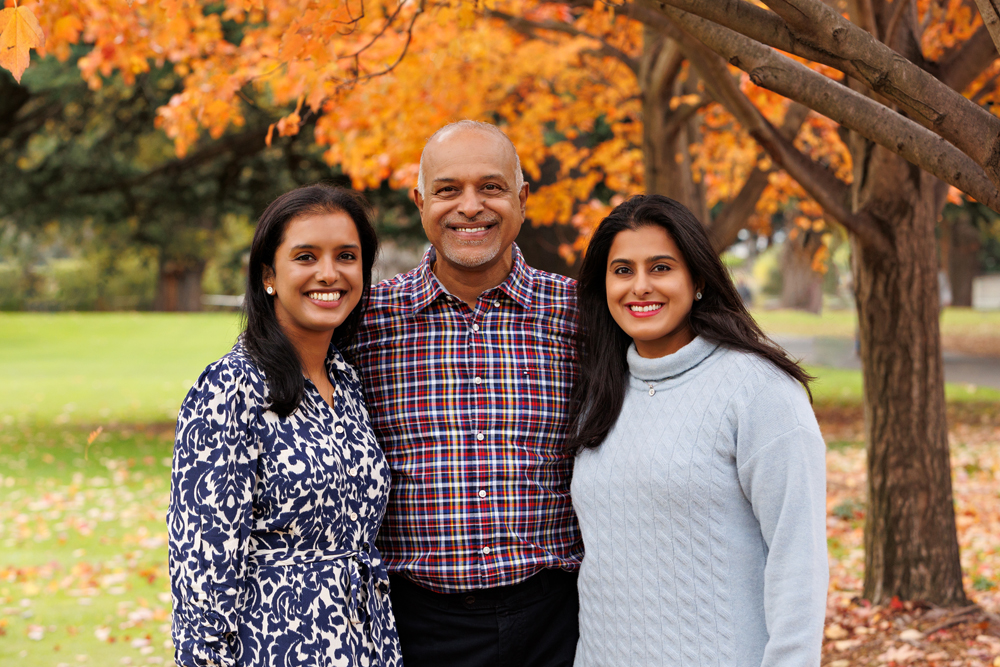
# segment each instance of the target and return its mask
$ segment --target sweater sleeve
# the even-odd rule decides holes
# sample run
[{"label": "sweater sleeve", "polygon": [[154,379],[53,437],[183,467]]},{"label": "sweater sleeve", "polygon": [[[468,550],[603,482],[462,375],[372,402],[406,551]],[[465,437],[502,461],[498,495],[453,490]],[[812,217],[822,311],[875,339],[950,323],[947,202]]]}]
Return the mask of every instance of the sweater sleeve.
[{"label": "sweater sleeve", "polygon": [[766,387],[740,416],[737,437],[737,460],[740,483],[758,521],[767,552],[764,576],[764,610],[768,639],[761,667],[819,667],[829,576],[826,536],[826,500],[825,445],[806,397],[800,386],[777,383]]},{"label": "sweater sleeve", "polygon": [[244,584],[252,515],[252,497],[256,479],[257,447],[251,441],[249,422],[259,396],[236,363],[226,358],[207,368],[184,400],[179,414],[174,446],[170,499],[168,511],[169,564],[173,602],[172,635],[179,667],[235,667],[235,663],[231,638],[237,631],[237,601]]}]

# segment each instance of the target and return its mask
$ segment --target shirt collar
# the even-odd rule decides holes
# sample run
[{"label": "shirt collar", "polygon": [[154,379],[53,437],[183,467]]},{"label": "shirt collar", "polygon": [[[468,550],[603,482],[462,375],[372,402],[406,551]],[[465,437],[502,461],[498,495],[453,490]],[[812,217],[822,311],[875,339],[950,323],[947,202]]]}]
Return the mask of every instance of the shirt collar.
[{"label": "shirt collar", "polygon": [[[532,269],[527,265],[519,248],[515,242],[512,246],[512,269],[508,276],[497,288],[505,293],[516,303],[526,310],[531,308],[534,278]],[[434,274],[431,268],[436,258],[436,249],[432,246],[426,252],[417,268],[413,297],[413,307],[415,311],[421,311],[441,296],[449,294]]]}]

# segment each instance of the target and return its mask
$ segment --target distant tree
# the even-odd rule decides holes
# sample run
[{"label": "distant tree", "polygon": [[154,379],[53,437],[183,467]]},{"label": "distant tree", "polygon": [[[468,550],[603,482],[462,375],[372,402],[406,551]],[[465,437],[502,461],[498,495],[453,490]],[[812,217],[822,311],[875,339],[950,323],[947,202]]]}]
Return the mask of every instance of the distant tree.
[{"label": "distant tree", "polygon": [[39,227],[51,221],[89,221],[104,233],[157,250],[159,273],[156,308],[160,310],[200,310],[202,275],[221,233],[224,215],[234,213],[254,217],[279,193],[306,182],[338,177],[322,160],[310,136],[310,125],[299,138],[283,138],[268,147],[265,141],[268,125],[278,117],[262,109],[254,110],[246,127],[228,132],[178,159],[171,142],[155,126],[156,111],[176,92],[180,80],[167,68],[140,73],[129,85],[115,74],[96,90],[89,89],[72,66],[47,59],[32,68],[18,85],[10,75],[0,72],[0,182],[4,183],[0,204],[0,216],[15,220],[21,228]]}]

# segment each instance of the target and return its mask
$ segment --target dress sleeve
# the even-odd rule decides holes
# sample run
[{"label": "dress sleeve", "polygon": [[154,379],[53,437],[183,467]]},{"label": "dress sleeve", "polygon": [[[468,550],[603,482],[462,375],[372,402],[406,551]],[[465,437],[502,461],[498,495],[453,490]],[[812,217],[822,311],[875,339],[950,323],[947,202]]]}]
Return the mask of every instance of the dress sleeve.
[{"label": "dress sleeve", "polygon": [[173,456],[170,499],[168,511],[169,559],[173,605],[172,634],[178,667],[235,667],[232,638],[237,631],[237,603],[244,584],[252,516],[252,500],[256,477],[258,449],[250,427],[251,417],[259,405],[259,394],[235,363],[225,357],[204,372],[183,402],[178,419]]},{"label": "dress sleeve", "polygon": [[826,502],[825,445],[804,391],[797,384],[787,383],[783,392],[780,381],[766,388],[740,417],[737,444],[738,471],[740,483],[758,521],[767,552],[764,576],[764,612],[768,638],[761,667],[819,667],[827,597],[829,572],[826,537]]}]

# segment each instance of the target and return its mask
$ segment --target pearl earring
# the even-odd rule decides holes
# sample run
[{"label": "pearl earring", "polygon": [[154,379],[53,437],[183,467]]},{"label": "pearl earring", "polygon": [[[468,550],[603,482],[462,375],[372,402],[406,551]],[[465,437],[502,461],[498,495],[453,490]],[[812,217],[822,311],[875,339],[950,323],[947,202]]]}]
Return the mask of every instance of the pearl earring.
[{"label": "pearl earring", "polygon": [[274,294],[274,289],[272,286],[268,285],[265,290],[269,296]]},{"label": "pearl earring", "polygon": [[695,295],[695,299],[697,300],[701,300],[702,298],[702,293],[701,291],[697,291]]}]

